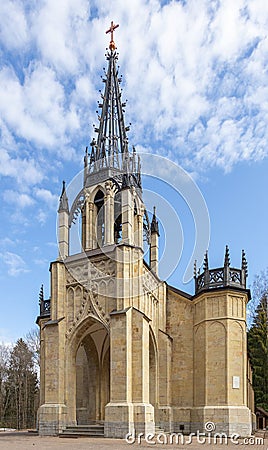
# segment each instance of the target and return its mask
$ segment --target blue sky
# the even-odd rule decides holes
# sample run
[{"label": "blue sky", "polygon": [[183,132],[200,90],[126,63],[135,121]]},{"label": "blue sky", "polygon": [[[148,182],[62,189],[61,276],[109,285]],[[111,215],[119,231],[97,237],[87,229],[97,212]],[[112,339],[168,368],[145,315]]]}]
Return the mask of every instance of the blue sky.
[{"label": "blue sky", "polygon": [[[186,170],[200,189],[208,209],[211,229],[209,251],[210,266],[222,265],[225,245],[229,243],[232,265],[239,267],[242,247],[246,252],[249,264],[249,285],[255,275],[267,267],[268,182],[267,177],[268,93],[267,80],[268,44],[268,3],[260,0],[197,0],[182,1],[134,0],[128,3],[124,1],[56,0],[6,0],[0,4],[0,180],[1,215],[0,254],[0,341],[10,342],[23,335],[33,327],[38,311],[38,293],[42,282],[45,286],[45,295],[49,296],[49,262],[57,258],[56,231],[56,211],[63,178],[68,184],[81,169],[85,147],[94,135],[92,125],[97,122],[96,113],[99,89],[103,89],[102,68],[106,66],[105,51],[109,41],[105,32],[112,20],[121,25],[114,34],[119,53],[120,71],[123,75],[123,97],[127,99],[126,121],[132,123],[128,141],[140,151],[164,157]],[[192,284],[184,285],[182,280],[194,246],[195,230],[188,203],[170,189],[157,185],[158,194],[175,210],[183,235],[183,243],[175,226],[165,223],[167,214],[159,219],[169,231],[182,252],[178,267],[170,276],[169,283],[192,293]],[[153,189],[152,180],[144,178],[145,192]],[[166,245],[172,258],[172,244],[167,241]],[[147,204],[150,212],[154,204]]]}]

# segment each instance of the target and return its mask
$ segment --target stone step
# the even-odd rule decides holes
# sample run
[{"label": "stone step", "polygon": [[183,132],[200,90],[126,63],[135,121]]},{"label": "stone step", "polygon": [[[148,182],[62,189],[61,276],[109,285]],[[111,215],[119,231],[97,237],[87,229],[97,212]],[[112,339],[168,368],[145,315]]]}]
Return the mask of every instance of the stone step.
[{"label": "stone step", "polygon": [[78,425],[68,426],[64,429],[69,430],[90,430],[95,428],[99,429],[100,428],[104,428],[104,425],[103,425],[96,423],[97,424],[82,425]]},{"label": "stone step", "polygon": [[79,437],[104,437],[104,425],[96,424],[91,424],[87,425],[67,426],[59,435],[59,437],[68,437],[72,438]]}]

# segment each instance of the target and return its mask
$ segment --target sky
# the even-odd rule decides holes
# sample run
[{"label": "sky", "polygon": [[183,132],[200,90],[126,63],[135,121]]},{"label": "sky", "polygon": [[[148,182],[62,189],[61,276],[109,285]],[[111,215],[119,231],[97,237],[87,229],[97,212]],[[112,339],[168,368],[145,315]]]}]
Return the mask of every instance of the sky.
[{"label": "sky", "polygon": [[[107,64],[105,52],[110,40],[105,32],[113,21],[119,24],[114,36],[118,51],[123,92],[122,97],[127,100],[126,123],[130,123],[129,141],[142,154],[152,155],[151,173],[145,171],[143,187],[148,211],[156,204],[160,220],[162,266],[160,270],[171,284],[193,294],[193,282],[185,276],[199,232],[196,217],[207,209],[208,216],[199,248],[198,266],[205,249],[209,249],[210,267],[222,267],[226,243],[230,246],[231,266],[240,267],[242,248],[246,251],[249,267],[248,287],[252,284],[255,276],[267,268],[268,233],[267,182],[268,92],[267,82],[268,58],[268,2],[264,0],[200,0],[163,1],[157,0],[108,1],[104,0],[5,0],[0,5],[0,197],[1,211],[0,236],[0,342],[13,342],[34,327],[38,309],[38,293],[43,282],[45,294],[49,298],[49,263],[58,257],[56,227],[58,200],[63,179],[69,185],[82,168],[85,148],[94,136],[93,125],[97,123],[96,110],[103,84],[101,76]],[[183,195],[183,182],[170,178],[168,167],[180,167],[189,183],[196,186],[195,199]]]}]

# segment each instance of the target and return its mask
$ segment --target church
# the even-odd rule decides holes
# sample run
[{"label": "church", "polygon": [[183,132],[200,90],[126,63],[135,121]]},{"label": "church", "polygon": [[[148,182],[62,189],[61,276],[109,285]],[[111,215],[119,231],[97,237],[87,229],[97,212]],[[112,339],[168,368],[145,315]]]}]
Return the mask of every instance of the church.
[{"label": "church", "polygon": [[[223,265],[219,268],[210,269],[206,252],[202,271],[195,270],[195,294],[190,295],[160,279],[158,272],[160,234],[156,211],[150,218],[143,200],[140,156],[129,145],[117,64],[118,56],[113,38],[115,26],[112,21],[103,92],[99,104],[99,123],[95,130],[96,135],[85,154],[82,187],[70,206],[64,182],[58,209],[58,258],[50,264],[51,281],[50,298],[45,300],[42,289],[40,293],[40,314],[37,319],[40,330],[40,404],[37,420],[39,435],[55,435],[84,430],[111,438],[124,438],[129,433],[155,433],[160,430],[167,433],[215,432],[250,436],[254,420],[254,404],[250,370],[247,354],[246,327],[246,306],[251,294],[246,286],[247,262],[243,251],[240,268],[230,267],[229,248],[226,247]],[[71,252],[71,229],[75,226],[80,227],[81,247],[79,252]],[[149,247],[149,264],[144,260],[144,240]]]}]

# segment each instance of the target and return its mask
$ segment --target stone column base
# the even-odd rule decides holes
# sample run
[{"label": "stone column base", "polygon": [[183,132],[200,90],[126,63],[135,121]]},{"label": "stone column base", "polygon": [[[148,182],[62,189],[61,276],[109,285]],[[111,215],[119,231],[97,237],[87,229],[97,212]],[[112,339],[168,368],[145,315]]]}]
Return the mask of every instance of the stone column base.
[{"label": "stone column base", "polygon": [[251,411],[252,428],[252,432],[255,432],[257,428],[257,422],[256,415],[255,413]]},{"label": "stone column base", "polygon": [[192,431],[191,428],[191,416],[192,408],[182,407],[173,407],[173,413],[172,432],[187,434],[188,434]]},{"label": "stone column base", "polygon": [[173,412],[171,407],[169,406],[157,406],[159,407],[155,407],[155,422],[158,427],[166,432],[172,432]]},{"label": "stone column base", "polygon": [[252,432],[251,413],[247,407],[243,406],[231,406],[227,407],[221,406],[212,406],[210,407],[197,407],[192,409],[191,418],[191,432],[196,433],[198,429],[202,433],[206,432],[217,433],[226,433],[228,437],[235,433],[241,437],[245,437],[250,436]]},{"label": "stone column base", "polygon": [[116,438],[125,438],[127,434],[131,433],[134,436],[140,433],[148,434],[149,433],[155,433],[154,408],[151,404],[137,403],[108,403],[105,408],[105,414],[104,433],[105,437]]},{"label": "stone column base", "polygon": [[39,407],[38,413],[37,420],[38,425],[37,426],[39,434],[45,436],[45,435],[52,436],[58,435],[65,427],[66,423],[67,409],[66,405],[62,404],[44,404]]}]

